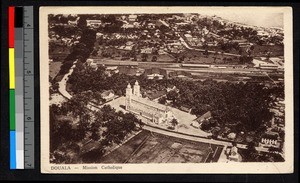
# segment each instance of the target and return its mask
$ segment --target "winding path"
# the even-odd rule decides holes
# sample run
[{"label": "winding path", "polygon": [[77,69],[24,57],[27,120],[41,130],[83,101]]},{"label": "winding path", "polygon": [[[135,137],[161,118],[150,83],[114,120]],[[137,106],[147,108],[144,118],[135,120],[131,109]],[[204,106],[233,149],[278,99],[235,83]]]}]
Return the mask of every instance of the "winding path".
[{"label": "winding path", "polygon": [[64,76],[60,82],[58,82],[59,86],[58,90],[61,95],[68,99],[71,99],[72,97],[72,96],[66,89],[66,85],[70,75],[72,74],[78,60],[77,60],[75,61],[74,61],[73,65],[70,69],[68,73],[64,75]]}]

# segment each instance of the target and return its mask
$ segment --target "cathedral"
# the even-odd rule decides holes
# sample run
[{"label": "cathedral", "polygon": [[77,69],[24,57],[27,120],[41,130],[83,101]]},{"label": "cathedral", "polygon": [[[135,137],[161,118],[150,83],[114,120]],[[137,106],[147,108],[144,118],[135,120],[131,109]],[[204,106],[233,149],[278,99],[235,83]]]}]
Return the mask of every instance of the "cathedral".
[{"label": "cathedral", "polygon": [[133,87],[133,89],[130,84],[127,85],[126,92],[126,97],[125,104],[126,110],[131,112],[142,116],[152,121],[153,123],[158,124],[168,124],[171,120],[175,118],[175,117],[170,109],[166,106],[142,97],[140,90],[140,86],[138,82],[136,81]]}]

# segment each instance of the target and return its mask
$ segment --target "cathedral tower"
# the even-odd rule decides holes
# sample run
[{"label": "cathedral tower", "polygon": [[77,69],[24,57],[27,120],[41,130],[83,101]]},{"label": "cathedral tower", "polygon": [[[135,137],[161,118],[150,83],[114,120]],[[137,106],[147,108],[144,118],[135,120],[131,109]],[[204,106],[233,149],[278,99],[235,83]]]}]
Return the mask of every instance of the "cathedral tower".
[{"label": "cathedral tower", "polygon": [[131,104],[132,90],[131,85],[128,83],[126,90],[126,99],[125,106],[126,110],[129,110]]},{"label": "cathedral tower", "polygon": [[140,89],[140,85],[139,85],[138,81],[136,81],[133,88],[133,94],[136,96],[141,97]]}]

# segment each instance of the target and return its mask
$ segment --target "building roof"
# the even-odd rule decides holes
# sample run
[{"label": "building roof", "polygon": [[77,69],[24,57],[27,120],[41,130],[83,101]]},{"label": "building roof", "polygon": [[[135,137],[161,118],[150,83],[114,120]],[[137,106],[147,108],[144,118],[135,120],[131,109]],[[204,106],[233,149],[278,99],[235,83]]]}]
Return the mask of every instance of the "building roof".
[{"label": "building roof", "polygon": [[127,17],[130,19],[136,19],[137,17],[137,15],[132,14]]},{"label": "building roof", "polygon": [[192,38],[192,35],[190,34],[185,34],[184,36],[187,38]]},{"label": "building roof", "polygon": [[180,110],[187,112],[190,112],[191,108],[184,106],[180,106]]},{"label": "building roof", "polygon": [[114,91],[112,90],[107,90],[101,93],[101,97],[108,97],[112,92],[114,95]]},{"label": "building roof", "polygon": [[201,116],[196,119],[195,120],[199,122],[203,122],[202,121],[211,117],[211,112],[209,111],[205,113]]},{"label": "building roof", "polygon": [[169,75],[171,77],[179,76],[180,75],[187,76],[191,76],[191,73],[189,73],[185,71],[172,71],[174,72],[170,72]]},{"label": "building roof", "polygon": [[241,39],[239,40],[232,40],[232,42],[243,43],[245,43],[249,41],[246,39]]},{"label": "building roof", "polygon": [[158,68],[152,68],[150,69],[146,69],[144,72],[145,75],[158,74],[166,76],[167,73],[166,70]]},{"label": "building roof", "polygon": [[145,98],[140,97],[133,95],[132,96],[132,100],[137,101],[137,102],[145,104],[152,107],[157,108],[163,111],[167,110],[167,107],[166,106],[153,101],[149,100]]},{"label": "building roof", "polygon": [[275,132],[269,131],[270,132],[266,132],[266,133],[262,135],[262,138],[268,139],[277,140],[279,135],[277,134],[279,133]]},{"label": "building roof", "polygon": [[161,91],[157,91],[149,93],[146,94],[146,98],[147,97],[151,100],[157,99],[158,98],[166,94],[167,92],[163,90]]}]

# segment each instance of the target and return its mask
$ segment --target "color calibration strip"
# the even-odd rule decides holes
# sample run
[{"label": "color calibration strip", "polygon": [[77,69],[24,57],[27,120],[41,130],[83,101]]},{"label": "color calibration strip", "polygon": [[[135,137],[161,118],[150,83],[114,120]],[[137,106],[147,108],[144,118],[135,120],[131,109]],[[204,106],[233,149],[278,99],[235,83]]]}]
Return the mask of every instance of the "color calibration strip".
[{"label": "color calibration strip", "polygon": [[8,15],[8,19],[9,49],[9,107],[10,135],[10,169],[16,169],[16,141],[15,120],[15,73],[14,46],[14,36],[15,16],[15,7],[9,7]]},{"label": "color calibration strip", "polygon": [[34,142],[34,127],[33,122],[34,112],[34,91],[33,58],[33,7],[9,7],[9,61],[9,90],[10,122],[10,169],[22,169],[33,168]]}]

